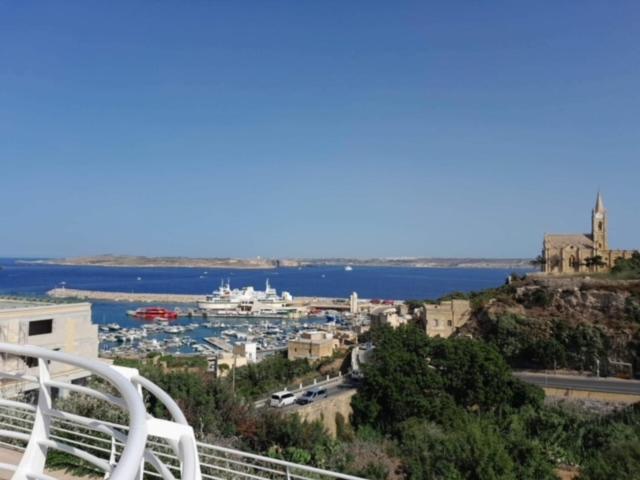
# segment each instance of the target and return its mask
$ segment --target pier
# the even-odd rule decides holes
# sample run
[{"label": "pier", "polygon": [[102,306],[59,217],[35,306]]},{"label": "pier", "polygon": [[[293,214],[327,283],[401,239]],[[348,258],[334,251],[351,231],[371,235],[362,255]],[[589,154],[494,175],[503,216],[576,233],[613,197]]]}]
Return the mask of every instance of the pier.
[{"label": "pier", "polygon": [[205,337],[202,339],[206,342],[223,351],[229,352],[233,352],[233,346],[229,343],[223,339],[218,337]]},{"label": "pier", "polygon": [[[99,291],[64,288],[55,288],[48,291],[47,295],[53,298],[109,301],[135,303],[188,304],[194,304],[204,299],[205,294],[148,293],[120,292]],[[337,298],[300,296],[293,299],[292,306],[307,307],[312,309],[345,311],[349,309],[348,298]],[[372,306],[372,302],[365,299],[360,299],[360,308],[367,308]],[[388,301],[391,305],[402,302],[400,300]]]},{"label": "pier", "polygon": [[62,298],[109,301],[136,303],[184,303],[193,304],[203,299],[204,295],[182,294],[158,293],[137,293],[98,291],[63,288],[55,288],[47,292],[47,295],[53,298]]}]

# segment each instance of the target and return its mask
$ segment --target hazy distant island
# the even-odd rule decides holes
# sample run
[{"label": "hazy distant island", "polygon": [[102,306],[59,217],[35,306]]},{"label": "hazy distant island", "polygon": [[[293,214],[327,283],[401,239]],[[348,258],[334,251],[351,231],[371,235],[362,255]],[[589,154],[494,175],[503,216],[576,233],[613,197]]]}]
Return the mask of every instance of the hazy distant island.
[{"label": "hazy distant island", "polygon": [[334,265],[367,266],[429,268],[503,268],[507,269],[512,268],[518,269],[525,268],[531,268],[531,263],[532,259],[526,258],[443,258],[421,257],[403,257],[401,258],[370,258],[366,259],[348,258],[333,258],[311,259],[297,260],[303,264],[311,266]]},{"label": "hazy distant island", "polygon": [[281,267],[305,267],[339,265],[361,266],[435,268],[530,268],[531,259],[452,258],[370,258],[366,259],[358,258],[309,258],[301,259],[229,258],[156,257],[106,254],[104,255],[22,261],[28,263],[76,266],[131,267],[182,267],[240,269],[271,269]]},{"label": "hazy distant island", "polygon": [[274,260],[257,258],[253,259],[211,258],[169,257],[156,257],[106,254],[106,255],[46,259],[25,261],[22,263],[32,263],[56,265],[79,266],[129,267],[185,267],[208,268],[255,269],[269,269],[278,267],[278,261]]}]

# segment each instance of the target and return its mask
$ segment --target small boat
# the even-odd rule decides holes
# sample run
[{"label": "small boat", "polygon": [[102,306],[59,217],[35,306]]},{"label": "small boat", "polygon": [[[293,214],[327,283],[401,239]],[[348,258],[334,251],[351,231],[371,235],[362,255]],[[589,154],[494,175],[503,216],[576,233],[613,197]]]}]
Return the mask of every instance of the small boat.
[{"label": "small boat", "polygon": [[165,333],[174,334],[184,333],[185,330],[184,327],[178,326],[168,326],[163,329],[164,334]]},{"label": "small boat", "polygon": [[130,314],[135,317],[140,319],[149,320],[174,320],[178,318],[178,314],[177,312],[160,307],[146,307],[142,308],[139,308],[131,313]]},{"label": "small boat", "polygon": [[354,269],[349,265],[348,265],[344,267],[345,271],[351,271]]}]

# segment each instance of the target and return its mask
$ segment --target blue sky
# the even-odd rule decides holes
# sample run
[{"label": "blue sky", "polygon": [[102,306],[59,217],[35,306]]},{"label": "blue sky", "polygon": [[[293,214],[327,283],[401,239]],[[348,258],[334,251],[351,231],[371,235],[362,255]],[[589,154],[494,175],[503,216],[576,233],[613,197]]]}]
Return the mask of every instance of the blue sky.
[{"label": "blue sky", "polygon": [[635,1],[460,2],[318,1],[210,1],[150,1],[0,2],[0,255],[65,256],[104,253],[204,256],[472,256],[495,257],[533,256],[539,252],[543,233],[586,231],[598,187],[610,212],[611,244],[621,248],[640,247],[640,29],[640,4]]}]

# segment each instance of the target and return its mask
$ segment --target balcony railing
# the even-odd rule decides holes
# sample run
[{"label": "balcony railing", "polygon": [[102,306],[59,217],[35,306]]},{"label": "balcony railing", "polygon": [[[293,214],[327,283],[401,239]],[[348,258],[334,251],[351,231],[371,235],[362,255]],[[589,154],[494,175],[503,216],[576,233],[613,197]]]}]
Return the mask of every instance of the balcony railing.
[{"label": "balcony railing", "polygon": [[[14,480],[51,480],[55,478],[44,472],[48,450],[56,450],[75,457],[99,476],[113,480],[135,480],[160,478],[164,480],[271,479],[359,479],[356,477],[213,445],[197,442],[194,433],[177,405],[169,395],[133,369],[109,366],[103,363],[37,347],[14,345],[0,343],[0,353],[5,355],[38,358],[38,375],[0,371],[3,382],[18,382],[35,384],[38,394],[35,404],[0,397],[0,446],[22,451],[22,459],[15,465],[0,462],[0,470],[12,471]],[[104,401],[128,413],[128,425],[121,425],[60,410],[55,407],[51,393],[53,388],[85,395]],[[86,370],[111,385],[115,394],[107,393],[83,386],[52,380],[50,373],[52,363],[61,363]],[[143,400],[143,390],[156,397],[166,408],[172,420],[156,419],[147,412]]]}]

